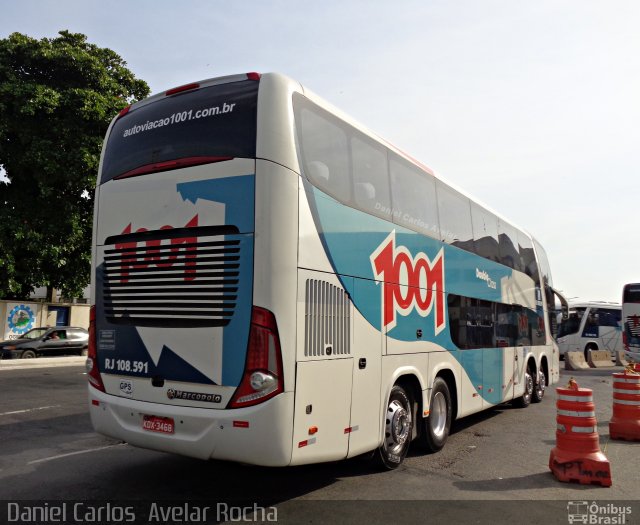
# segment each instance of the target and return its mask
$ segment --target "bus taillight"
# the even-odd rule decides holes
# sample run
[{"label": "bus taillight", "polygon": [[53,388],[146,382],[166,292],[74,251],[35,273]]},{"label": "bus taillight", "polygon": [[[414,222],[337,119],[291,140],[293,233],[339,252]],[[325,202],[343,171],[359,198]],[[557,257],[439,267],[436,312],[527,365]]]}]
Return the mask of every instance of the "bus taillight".
[{"label": "bus taillight", "polygon": [[252,318],[245,367],[242,379],[239,386],[229,404],[229,408],[236,408],[254,405],[267,400],[283,392],[284,388],[281,351],[278,330],[274,314],[268,310],[254,306],[252,310]]},{"label": "bus taillight", "polygon": [[90,309],[89,336],[88,345],[88,349],[86,365],[89,383],[98,390],[105,392],[105,388],[100,375],[98,364],[96,342],[96,321],[95,304]]}]

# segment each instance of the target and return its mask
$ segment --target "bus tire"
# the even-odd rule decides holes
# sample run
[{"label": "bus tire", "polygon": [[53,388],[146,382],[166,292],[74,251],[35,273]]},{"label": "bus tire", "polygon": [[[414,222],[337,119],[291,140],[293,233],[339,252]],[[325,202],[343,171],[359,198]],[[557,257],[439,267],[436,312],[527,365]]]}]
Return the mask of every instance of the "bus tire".
[{"label": "bus tire", "polygon": [[546,388],[547,383],[545,374],[543,370],[540,370],[538,374],[538,378],[535,382],[531,400],[534,403],[540,403],[543,399]]},{"label": "bus tire", "polygon": [[383,420],[383,425],[385,433],[383,442],[378,451],[378,459],[383,467],[390,470],[397,468],[405,458],[407,454],[411,440],[413,431],[413,405],[411,399],[403,387],[395,384],[391,391],[385,412],[385,416]]},{"label": "bus tire", "polygon": [[525,388],[523,395],[518,398],[514,400],[514,406],[521,408],[525,408],[529,406],[531,402],[533,396],[534,388],[534,384],[531,366],[527,366],[524,378]]},{"label": "bus tire", "polygon": [[589,355],[591,351],[596,351],[598,350],[598,346],[594,343],[590,343],[588,344],[587,344],[584,350],[584,354],[585,360],[588,364],[589,360]]},{"label": "bus tire", "polygon": [[421,442],[427,450],[434,453],[440,451],[444,446],[449,435],[452,421],[452,407],[451,396],[448,385],[444,379],[440,377],[436,377],[433,386],[429,405],[430,409],[429,416],[423,419],[422,423]]}]

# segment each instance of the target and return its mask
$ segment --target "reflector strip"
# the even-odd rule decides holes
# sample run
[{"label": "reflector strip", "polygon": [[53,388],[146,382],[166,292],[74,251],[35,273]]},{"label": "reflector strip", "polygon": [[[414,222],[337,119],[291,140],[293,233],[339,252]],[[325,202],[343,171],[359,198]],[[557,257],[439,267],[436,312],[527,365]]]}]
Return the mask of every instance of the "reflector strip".
[{"label": "reflector strip", "polygon": [[558,400],[562,401],[579,402],[593,402],[593,397],[592,395],[586,396],[576,396],[558,395]]},{"label": "reflector strip", "polygon": [[634,378],[626,377],[624,378],[614,377],[614,383],[617,382],[627,383],[636,384],[640,384],[640,376],[636,377],[638,378]]},{"label": "reflector strip", "polygon": [[615,398],[614,397],[613,404],[631,405],[635,405],[640,406],[640,400],[636,401],[630,400],[623,400]]},{"label": "reflector strip", "polygon": [[557,414],[562,416],[573,417],[586,418],[595,417],[595,412],[593,411],[588,412],[584,411],[575,411],[563,410],[559,410],[558,409]]},{"label": "reflector strip", "polygon": [[572,426],[571,431],[575,433],[595,433],[595,427],[591,426],[588,427]]},{"label": "reflector strip", "polygon": [[640,395],[640,391],[627,389],[618,389],[614,388],[612,392],[627,395]]},{"label": "reflector strip", "polygon": [[233,427],[238,428],[249,428],[249,422],[247,421],[233,421]]},{"label": "reflector strip", "polygon": [[302,448],[306,446],[314,444],[316,442],[316,438],[310,438],[310,439],[299,442],[298,447],[298,448]]}]

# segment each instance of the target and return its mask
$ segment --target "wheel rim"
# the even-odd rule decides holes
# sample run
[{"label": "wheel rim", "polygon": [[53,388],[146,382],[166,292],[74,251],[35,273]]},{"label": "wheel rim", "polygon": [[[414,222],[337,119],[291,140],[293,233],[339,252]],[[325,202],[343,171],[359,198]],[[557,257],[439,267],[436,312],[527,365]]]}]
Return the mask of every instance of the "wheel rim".
[{"label": "wheel rim", "polygon": [[539,377],[537,388],[537,392],[538,398],[542,398],[543,395],[546,388],[546,377],[544,373],[540,372]]},{"label": "wheel rim", "polygon": [[385,442],[387,450],[393,454],[399,455],[410,437],[411,429],[411,415],[403,404],[397,400],[392,400],[389,404],[387,411],[386,426],[386,437]]},{"label": "wheel rim", "polygon": [[525,392],[523,396],[527,402],[529,402],[531,398],[533,391],[533,380],[532,375],[528,372],[526,372],[525,377]]},{"label": "wheel rim", "polygon": [[433,434],[436,438],[441,439],[445,434],[447,419],[447,404],[445,396],[442,392],[437,392],[433,399],[429,419],[431,430]]}]

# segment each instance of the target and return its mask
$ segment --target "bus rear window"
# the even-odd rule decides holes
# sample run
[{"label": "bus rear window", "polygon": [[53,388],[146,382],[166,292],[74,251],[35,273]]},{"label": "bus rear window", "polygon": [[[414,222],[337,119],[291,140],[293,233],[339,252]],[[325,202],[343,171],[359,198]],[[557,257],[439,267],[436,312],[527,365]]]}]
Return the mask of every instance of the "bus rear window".
[{"label": "bus rear window", "polygon": [[101,184],[119,176],[150,165],[183,159],[224,157],[243,158],[255,158],[256,142],[256,126],[258,81],[242,81],[207,87],[166,97],[134,109],[117,120],[112,129],[104,155]]},{"label": "bus rear window", "polygon": [[640,285],[629,285],[624,288],[623,295],[623,302],[626,303],[636,303],[636,304],[640,303]]}]

